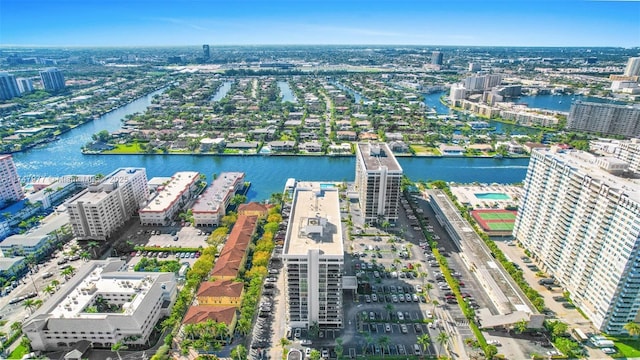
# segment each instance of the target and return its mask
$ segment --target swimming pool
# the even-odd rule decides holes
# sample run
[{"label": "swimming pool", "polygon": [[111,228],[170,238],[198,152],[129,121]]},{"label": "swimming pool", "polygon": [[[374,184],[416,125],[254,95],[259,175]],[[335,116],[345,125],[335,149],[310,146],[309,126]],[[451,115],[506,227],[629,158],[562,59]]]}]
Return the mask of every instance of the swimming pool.
[{"label": "swimming pool", "polygon": [[321,183],[320,186],[321,189],[330,189],[335,187],[335,184],[327,183]]},{"label": "swimming pool", "polygon": [[504,193],[474,193],[475,197],[481,200],[511,200],[510,196]]}]

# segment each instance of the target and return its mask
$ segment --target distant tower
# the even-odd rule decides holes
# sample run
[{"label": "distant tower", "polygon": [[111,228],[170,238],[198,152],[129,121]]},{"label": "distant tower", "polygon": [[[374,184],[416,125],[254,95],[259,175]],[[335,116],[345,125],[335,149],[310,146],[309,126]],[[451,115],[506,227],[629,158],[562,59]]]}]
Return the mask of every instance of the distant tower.
[{"label": "distant tower", "polygon": [[443,63],[443,56],[442,52],[438,51],[434,51],[432,52],[431,63],[433,65],[442,65]]},{"label": "distant tower", "polygon": [[210,59],[210,48],[208,44],[205,44],[202,46],[203,50],[203,57],[205,61]]},{"label": "distant tower", "polygon": [[40,72],[40,77],[41,77],[44,89],[48,91],[54,91],[63,90],[65,87],[65,81],[63,76],[61,72],[56,68],[52,68]]},{"label": "distant tower", "polygon": [[18,78],[16,79],[19,90],[21,94],[26,93],[32,92],[34,90],[33,87],[33,83],[31,79],[25,78]]},{"label": "distant tower", "polygon": [[469,63],[469,72],[476,72],[481,70],[481,64],[477,63]]},{"label": "distant tower", "polygon": [[0,73],[0,100],[7,100],[11,99],[20,95],[20,93],[16,79],[14,76],[7,73]]},{"label": "distant tower", "polygon": [[632,57],[628,59],[628,61],[624,74],[626,76],[640,76],[640,57]]},{"label": "distant tower", "polygon": [[0,174],[3,174],[0,177],[0,208],[1,208],[8,203],[14,202],[22,199],[24,195],[12,156],[10,155],[0,155]]}]

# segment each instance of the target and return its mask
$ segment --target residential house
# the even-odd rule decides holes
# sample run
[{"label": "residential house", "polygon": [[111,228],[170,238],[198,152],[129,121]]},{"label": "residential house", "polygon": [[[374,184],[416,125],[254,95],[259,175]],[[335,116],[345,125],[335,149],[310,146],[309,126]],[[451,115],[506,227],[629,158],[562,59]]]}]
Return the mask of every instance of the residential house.
[{"label": "residential house", "polygon": [[199,305],[221,306],[226,307],[232,306],[238,308],[241,306],[242,297],[244,293],[244,283],[232,280],[218,280],[211,282],[209,281],[201,283],[196,296]]}]

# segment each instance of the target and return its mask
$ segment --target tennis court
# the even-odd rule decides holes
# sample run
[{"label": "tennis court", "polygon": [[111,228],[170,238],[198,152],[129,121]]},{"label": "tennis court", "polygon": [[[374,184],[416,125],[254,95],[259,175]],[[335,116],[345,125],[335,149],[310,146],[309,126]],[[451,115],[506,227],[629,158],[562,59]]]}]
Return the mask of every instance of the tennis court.
[{"label": "tennis court", "polygon": [[482,228],[485,232],[489,233],[493,232],[500,233],[511,232],[513,229],[517,213],[515,211],[505,210],[476,210],[472,211],[472,215],[476,221]]}]

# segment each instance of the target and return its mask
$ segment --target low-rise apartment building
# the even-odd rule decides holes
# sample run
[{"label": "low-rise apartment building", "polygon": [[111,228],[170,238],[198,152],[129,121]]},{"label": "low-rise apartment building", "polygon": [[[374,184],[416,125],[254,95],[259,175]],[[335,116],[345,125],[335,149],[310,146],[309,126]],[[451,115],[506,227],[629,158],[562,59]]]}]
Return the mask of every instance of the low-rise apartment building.
[{"label": "low-rise apartment building", "polygon": [[23,324],[23,332],[30,339],[32,349],[38,351],[65,350],[83,340],[91,342],[94,348],[109,348],[117,342],[132,345],[142,345],[146,343],[159,319],[169,315],[177,295],[175,275],[171,273],[127,272],[125,261],[113,259],[88,262],[56,293],[47,299]]},{"label": "low-rise apartment building", "polygon": [[167,183],[157,188],[157,192],[153,198],[139,211],[140,221],[141,225],[160,226],[165,226],[170,224],[176,214],[188,204],[197,194],[198,187],[199,173],[192,171],[176,172]]},{"label": "low-rise apartment building", "polygon": [[219,225],[222,218],[226,213],[226,209],[234,195],[243,188],[244,184],[245,174],[241,172],[223,172],[212,182],[211,186],[202,193],[196,201],[192,208],[192,212],[195,226],[203,226],[210,227]]}]

